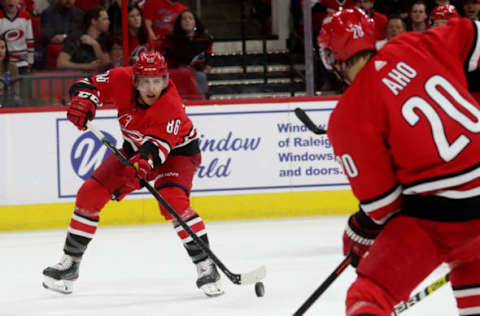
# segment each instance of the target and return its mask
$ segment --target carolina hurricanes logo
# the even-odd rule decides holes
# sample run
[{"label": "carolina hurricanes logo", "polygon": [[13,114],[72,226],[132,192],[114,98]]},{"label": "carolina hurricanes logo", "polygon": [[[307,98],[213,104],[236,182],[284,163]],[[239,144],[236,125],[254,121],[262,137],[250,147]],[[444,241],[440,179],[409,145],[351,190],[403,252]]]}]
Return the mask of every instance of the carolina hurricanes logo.
[{"label": "carolina hurricanes logo", "polygon": [[9,30],[6,32],[4,34],[7,41],[15,41],[22,38],[24,35],[24,34],[23,30],[19,29],[12,29],[14,30]]},{"label": "carolina hurricanes logo", "polygon": [[126,128],[133,119],[133,116],[130,114],[125,114],[119,117],[119,121],[121,128],[122,132],[124,136],[132,140],[137,144],[141,143],[143,139],[143,134],[135,130],[131,130]]},{"label": "carolina hurricanes logo", "polygon": [[132,115],[128,114],[125,114],[119,117],[119,122],[121,126],[126,128],[130,122],[131,122],[133,118]]}]

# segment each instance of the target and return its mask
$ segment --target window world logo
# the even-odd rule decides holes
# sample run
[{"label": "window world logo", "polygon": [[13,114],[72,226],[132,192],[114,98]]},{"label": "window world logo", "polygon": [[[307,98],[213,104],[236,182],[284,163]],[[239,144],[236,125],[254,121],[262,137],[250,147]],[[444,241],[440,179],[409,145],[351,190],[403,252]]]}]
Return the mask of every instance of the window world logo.
[{"label": "window world logo", "polygon": [[[98,167],[109,154],[108,150],[99,139],[98,140],[92,132],[85,132],[73,144],[70,156],[73,169],[80,178],[84,180],[88,179],[96,168]],[[115,138],[110,134],[102,131],[107,139],[115,146],[116,142]]]}]

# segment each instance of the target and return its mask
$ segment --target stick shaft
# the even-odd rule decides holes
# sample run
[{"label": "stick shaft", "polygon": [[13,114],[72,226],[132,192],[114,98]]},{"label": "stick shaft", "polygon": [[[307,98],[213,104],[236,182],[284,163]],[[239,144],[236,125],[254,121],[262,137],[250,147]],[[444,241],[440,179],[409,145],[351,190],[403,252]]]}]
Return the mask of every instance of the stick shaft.
[{"label": "stick shaft", "polygon": [[304,314],[313,304],[337,278],[356,258],[356,257],[353,253],[349,253],[343,260],[339,265],[327,278],[312,294],[300,307],[294,314],[293,316],[300,316]]},{"label": "stick shaft", "polygon": [[449,282],[449,274],[447,274],[436,280],[431,284],[422,290],[413,295],[407,302],[402,302],[398,304],[394,307],[394,312],[392,312],[391,316],[396,316],[403,312],[417,303],[422,300],[427,296],[434,292],[440,288],[444,285]]}]

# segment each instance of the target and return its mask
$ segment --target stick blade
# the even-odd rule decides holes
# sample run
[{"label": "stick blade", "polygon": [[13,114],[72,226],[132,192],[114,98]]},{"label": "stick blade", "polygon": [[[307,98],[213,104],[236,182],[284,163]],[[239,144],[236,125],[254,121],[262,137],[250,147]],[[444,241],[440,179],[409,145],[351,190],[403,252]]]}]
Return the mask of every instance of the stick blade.
[{"label": "stick blade", "polygon": [[252,271],[246,273],[242,273],[240,276],[240,284],[243,285],[253,284],[260,281],[264,279],[266,275],[266,269],[265,265],[260,267]]},{"label": "stick blade", "polygon": [[310,118],[305,112],[303,109],[299,108],[295,108],[294,112],[296,116],[309,130],[318,135],[323,135],[327,133],[326,130],[324,130],[318,127]]}]

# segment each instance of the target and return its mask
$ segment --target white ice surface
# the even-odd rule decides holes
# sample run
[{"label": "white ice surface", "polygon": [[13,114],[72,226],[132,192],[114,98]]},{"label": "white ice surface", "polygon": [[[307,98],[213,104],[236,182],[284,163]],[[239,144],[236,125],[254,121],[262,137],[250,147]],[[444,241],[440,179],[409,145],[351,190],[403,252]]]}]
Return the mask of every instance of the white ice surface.
[{"label": "white ice surface", "polygon": [[[0,233],[0,316],[40,316],[47,315],[70,316],[85,316],[98,315],[107,316],[142,315],[183,316],[221,316],[250,315],[270,316],[292,315],[306,299],[335,268],[342,259],[341,250],[341,238],[346,216],[251,221],[217,222],[206,223],[213,251],[233,273],[247,272],[263,264],[267,265],[267,276],[264,281],[266,293],[263,298],[256,298],[253,286],[240,286],[232,284],[226,277],[221,278],[227,294],[216,298],[207,298],[195,286],[196,273],[170,224],[118,227],[99,227],[95,239],[91,242],[82,262],[79,281],[75,282],[73,295],[63,295],[45,290],[41,285],[43,268],[54,263],[60,258],[66,230]],[[344,315],[345,292],[356,275],[351,267],[344,272],[304,315]],[[451,288],[447,285],[402,314],[406,316],[422,315],[449,316],[457,314]],[[433,273],[419,289],[448,271],[446,267],[442,266]]]}]

